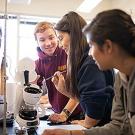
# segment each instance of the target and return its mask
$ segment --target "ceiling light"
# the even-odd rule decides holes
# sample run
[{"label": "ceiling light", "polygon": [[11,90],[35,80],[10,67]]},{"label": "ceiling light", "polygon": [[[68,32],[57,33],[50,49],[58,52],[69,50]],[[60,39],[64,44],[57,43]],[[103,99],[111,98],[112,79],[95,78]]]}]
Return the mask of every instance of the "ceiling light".
[{"label": "ceiling light", "polygon": [[102,0],[84,0],[81,5],[77,8],[77,11],[82,12],[88,13],[99,4]]},{"label": "ceiling light", "polygon": [[31,0],[8,0],[8,3],[15,4],[30,4],[31,2]]}]

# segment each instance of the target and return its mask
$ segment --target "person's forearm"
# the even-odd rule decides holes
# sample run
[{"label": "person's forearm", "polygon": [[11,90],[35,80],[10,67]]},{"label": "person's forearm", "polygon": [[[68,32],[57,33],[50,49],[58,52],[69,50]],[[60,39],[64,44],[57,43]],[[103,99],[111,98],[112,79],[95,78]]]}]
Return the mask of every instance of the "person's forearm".
[{"label": "person's forearm", "polygon": [[70,98],[66,106],[64,107],[67,109],[72,113],[75,109],[79,103],[77,100],[73,99]]},{"label": "person's forearm", "polygon": [[69,93],[66,89],[62,90],[57,89],[60,93],[71,99],[76,100],[78,102],[80,101],[75,97],[72,96],[70,92]]},{"label": "person's forearm", "polygon": [[82,130],[70,130],[70,135],[85,135],[85,132]]},{"label": "person's forearm", "polygon": [[71,99],[75,100],[79,102],[79,100],[75,97],[72,96],[71,93],[66,90],[60,91],[62,90],[58,90],[60,93]]},{"label": "person's forearm", "polygon": [[86,115],[85,114],[84,127],[86,128],[90,128],[97,125],[100,120],[97,120],[90,117]]},{"label": "person's forearm", "polygon": [[73,98],[69,92],[65,90],[60,91],[62,90],[58,90],[59,92],[69,98]]},{"label": "person's forearm", "polygon": [[[105,125],[100,127],[93,127],[89,129],[85,130],[84,129],[84,134],[87,135],[120,135],[122,133],[121,126],[120,128],[117,124],[109,123]],[[125,133],[129,134],[133,134],[130,132],[130,129],[129,131],[127,127],[127,130],[125,130]],[[125,125],[128,127],[129,127],[130,126]]]},{"label": "person's forearm", "polygon": [[[72,114],[72,113],[75,109],[79,103],[77,100],[73,99],[69,99],[68,103],[66,105],[61,113],[61,114],[65,113],[64,114],[66,113],[68,119],[69,116],[68,115]],[[67,113],[65,112],[66,110],[67,112]],[[70,113],[68,113],[68,112],[69,112]]]}]

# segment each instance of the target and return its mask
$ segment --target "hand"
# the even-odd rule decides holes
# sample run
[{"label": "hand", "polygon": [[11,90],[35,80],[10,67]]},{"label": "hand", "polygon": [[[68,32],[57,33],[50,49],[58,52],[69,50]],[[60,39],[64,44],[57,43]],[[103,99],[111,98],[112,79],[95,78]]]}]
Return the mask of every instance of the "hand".
[{"label": "hand", "polygon": [[62,114],[53,113],[55,114],[50,115],[48,119],[49,120],[53,122],[65,122],[67,119],[66,115],[61,113]]},{"label": "hand", "polygon": [[58,72],[55,72],[53,79],[52,77],[52,82],[53,82],[56,88],[59,92],[63,94],[64,92],[65,94],[66,89],[65,85],[65,81],[64,77],[61,72],[57,71]]},{"label": "hand", "polygon": [[49,130],[45,130],[42,134],[43,135],[70,135],[70,131],[69,130],[59,129],[47,129]]},{"label": "hand", "polygon": [[85,120],[74,120],[70,123],[74,124],[78,124],[84,127],[86,127],[85,124]]},{"label": "hand", "polygon": [[85,115],[85,119],[83,120],[76,120],[72,121],[72,124],[78,124],[86,128],[90,128],[97,125],[100,120],[98,120],[88,117],[90,116]]}]

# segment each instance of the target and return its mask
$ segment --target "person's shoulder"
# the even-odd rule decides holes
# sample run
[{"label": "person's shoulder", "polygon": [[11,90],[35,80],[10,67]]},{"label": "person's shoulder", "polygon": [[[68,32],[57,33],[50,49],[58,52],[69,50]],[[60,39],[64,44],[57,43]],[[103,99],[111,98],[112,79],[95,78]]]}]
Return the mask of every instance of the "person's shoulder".
[{"label": "person's shoulder", "polygon": [[41,58],[39,58],[35,60],[35,64],[39,63],[40,59]]},{"label": "person's shoulder", "polygon": [[57,50],[61,52],[65,52],[65,51],[61,46],[60,48],[58,45]]},{"label": "person's shoulder", "polygon": [[83,64],[81,65],[85,66],[92,65],[97,66],[93,58],[92,57],[92,56],[87,55],[83,61],[82,62]]},{"label": "person's shoulder", "polygon": [[98,67],[94,60],[91,56],[87,55],[85,55],[85,56],[82,60],[80,64],[79,72],[77,73],[83,73],[85,71],[86,72],[87,71],[90,75],[90,72],[94,73],[98,73],[101,72]]},{"label": "person's shoulder", "polygon": [[44,64],[45,60],[46,59],[44,59],[39,58],[35,60],[35,67],[40,67]]},{"label": "person's shoulder", "polygon": [[64,49],[60,47],[58,47],[57,52],[57,54],[62,55],[68,56],[67,55]]}]

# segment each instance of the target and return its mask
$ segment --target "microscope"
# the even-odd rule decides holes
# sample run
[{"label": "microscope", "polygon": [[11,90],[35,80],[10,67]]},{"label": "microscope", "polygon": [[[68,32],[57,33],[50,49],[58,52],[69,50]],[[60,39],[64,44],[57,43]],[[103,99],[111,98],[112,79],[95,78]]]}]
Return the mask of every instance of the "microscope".
[{"label": "microscope", "polygon": [[30,83],[35,80],[36,80],[37,76],[35,72],[35,64],[32,60],[28,58],[25,58],[20,61],[19,61],[16,73],[16,79],[15,79],[17,83],[16,98],[15,113],[15,117],[16,121],[21,128],[21,129],[24,128],[28,129],[32,128],[36,128],[39,124],[38,106],[38,103],[41,96],[43,92],[36,84]]}]

